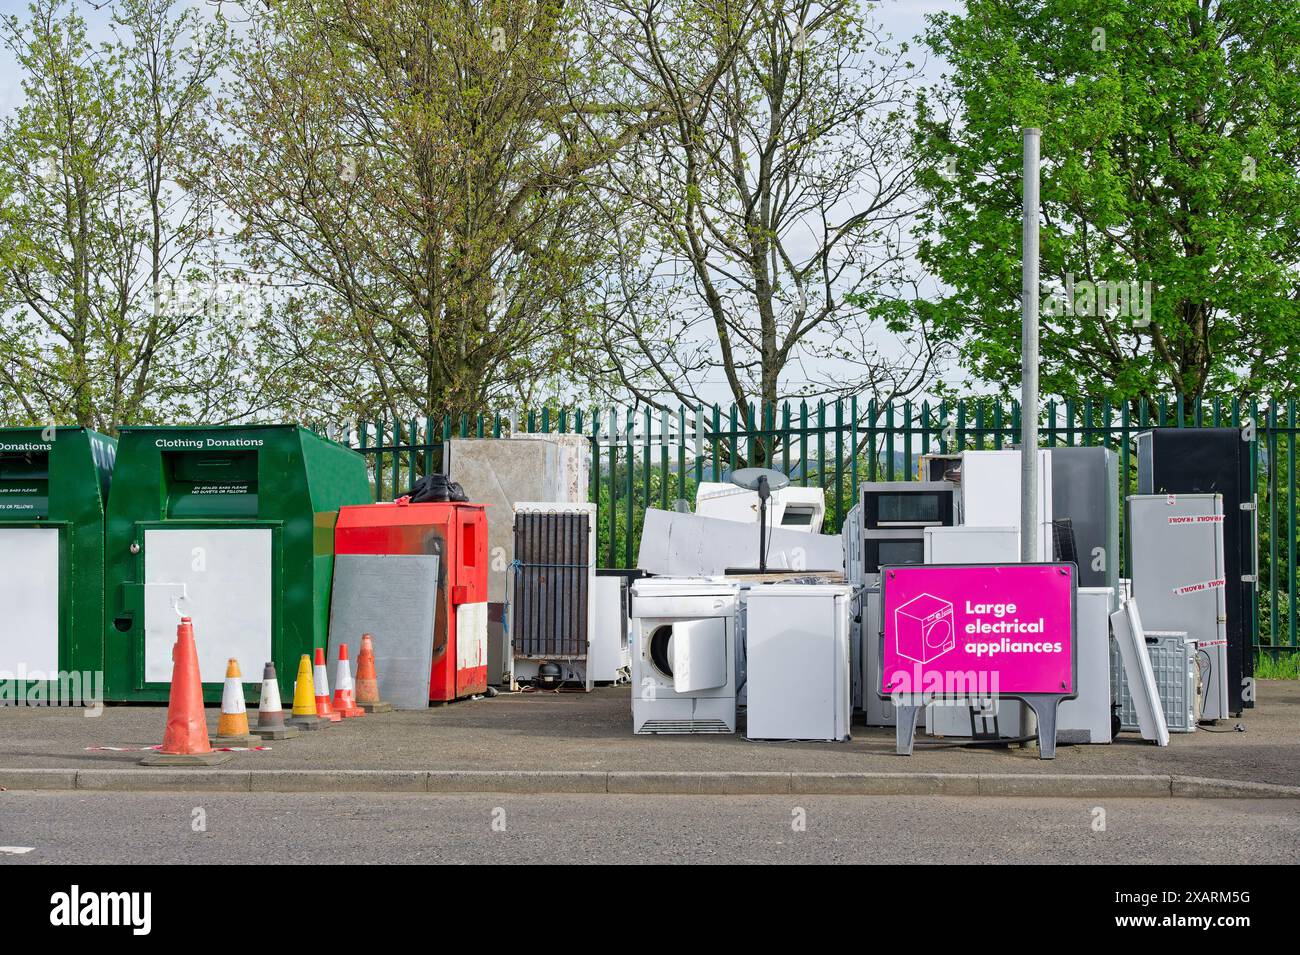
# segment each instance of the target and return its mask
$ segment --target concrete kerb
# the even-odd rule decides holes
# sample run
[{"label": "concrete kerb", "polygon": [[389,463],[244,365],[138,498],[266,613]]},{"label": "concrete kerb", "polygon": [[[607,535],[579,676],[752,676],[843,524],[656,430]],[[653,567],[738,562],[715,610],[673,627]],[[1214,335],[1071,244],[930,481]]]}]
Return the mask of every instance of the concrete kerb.
[{"label": "concrete kerb", "polygon": [[1203,798],[1300,799],[1300,787],[1231,780],[1169,775],[966,774],[918,773],[555,771],[435,770],[246,770],[190,768],[151,769],[134,767],[109,769],[0,769],[0,789],[33,791],[288,792],[493,793],[539,794],[820,795],[988,796],[1070,798]]},{"label": "concrete kerb", "polygon": [[748,795],[789,794],[792,790],[792,774],[779,772],[667,772],[637,771],[633,772],[611,772],[607,774],[607,792],[617,794]]}]

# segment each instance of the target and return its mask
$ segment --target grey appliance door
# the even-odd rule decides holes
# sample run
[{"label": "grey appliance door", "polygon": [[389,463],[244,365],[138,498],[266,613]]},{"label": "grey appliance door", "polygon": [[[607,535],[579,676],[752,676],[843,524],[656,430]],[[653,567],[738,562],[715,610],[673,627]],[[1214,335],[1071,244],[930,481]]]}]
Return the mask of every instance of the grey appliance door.
[{"label": "grey appliance door", "polygon": [[[1206,668],[1206,688],[1222,687],[1227,676],[1225,588],[1227,584],[1224,554],[1224,518],[1222,497],[1210,494],[1160,494],[1131,496],[1128,500],[1130,556],[1133,596],[1147,631],[1183,631],[1198,642],[1200,663]],[[1217,691],[1206,697],[1201,718],[1209,720],[1227,718],[1229,702]]]}]

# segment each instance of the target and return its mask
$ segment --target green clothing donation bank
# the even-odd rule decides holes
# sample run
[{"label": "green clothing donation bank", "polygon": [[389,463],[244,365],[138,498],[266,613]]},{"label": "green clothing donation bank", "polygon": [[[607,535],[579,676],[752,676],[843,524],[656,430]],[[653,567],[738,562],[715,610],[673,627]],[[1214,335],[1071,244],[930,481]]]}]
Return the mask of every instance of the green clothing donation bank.
[{"label": "green clothing donation bank", "polygon": [[180,615],[192,617],[205,700],[219,701],[228,658],[237,657],[244,676],[245,698],[257,700],[263,663],[274,660],[283,694],[292,686],[300,656],[326,646],[333,561],[333,532],[340,505],[371,503],[372,496],[363,456],[295,425],[216,427],[127,427],[120,430],[115,482],[107,516],[105,653],[107,700],[163,701],[168,698],[172,672],[171,652]]},{"label": "green clothing donation bank", "polygon": [[7,688],[28,692],[38,683],[47,703],[62,700],[64,692],[88,698],[99,693],[103,663],[104,571],[104,517],[114,465],[116,442],[110,437],[79,427],[0,428],[0,604],[5,620],[0,626],[0,680]]}]

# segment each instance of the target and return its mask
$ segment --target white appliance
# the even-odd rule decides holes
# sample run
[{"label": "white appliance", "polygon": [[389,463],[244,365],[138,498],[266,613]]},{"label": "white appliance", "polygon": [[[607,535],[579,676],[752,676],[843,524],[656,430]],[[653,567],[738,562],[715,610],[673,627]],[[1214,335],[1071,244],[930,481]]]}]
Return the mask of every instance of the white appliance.
[{"label": "white appliance", "polygon": [[633,730],[637,734],[733,733],[736,727],[737,627],[738,586],[734,584],[703,579],[659,577],[634,581],[631,602],[633,644],[631,648]]},{"label": "white appliance", "polygon": [[627,580],[621,576],[606,576],[598,575],[592,581],[591,595],[594,624],[588,649],[587,671],[594,683],[619,683],[628,678],[630,666],[629,633],[629,589]]},{"label": "white appliance", "polygon": [[928,564],[995,564],[1020,562],[1020,538],[1018,527],[992,527],[960,525],[949,527],[930,527],[924,529],[924,562]]},{"label": "white appliance", "polygon": [[1060,702],[1057,713],[1057,741],[1063,743],[1109,744],[1112,739],[1111,683],[1110,668],[1110,616],[1115,599],[1114,591],[1108,587],[1078,588],[1076,608],[1076,686],[1077,698]]},{"label": "white appliance", "polygon": [[[962,456],[960,492],[961,523],[968,526],[1020,528],[1021,457],[1018,449],[989,451],[965,451]],[[1052,524],[1052,465],[1048,449],[1039,449],[1038,480],[1038,561],[1054,560]]]},{"label": "white appliance", "polygon": [[751,588],[747,600],[746,625],[746,680],[747,687],[746,736],[751,739],[827,740],[838,741],[849,739],[851,715],[849,649],[853,588],[842,585],[804,584],[772,584]]},{"label": "white appliance", "polygon": [[[758,526],[754,524],[651,508],[645,508],[636,568],[651,574],[679,578],[708,578],[725,575],[728,569],[754,567],[758,564]],[[812,534],[780,526],[768,528],[767,565],[770,572],[839,571],[844,567],[844,548],[842,535]]]},{"label": "white appliance", "polygon": [[864,618],[862,629],[862,691],[865,720],[867,726],[894,726],[896,722],[895,709],[891,700],[879,697],[882,644],[883,620],[879,575],[869,575],[874,577],[872,584],[866,588]]},{"label": "white appliance", "polygon": [[1158,686],[1146,646],[1146,636],[1136,602],[1128,598],[1117,612],[1111,613],[1111,622],[1120,652],[1125,676],[1130,690],[1142,737],[1162,747],[1169,745],[1169,732],[1159,695]]},{"label": "white appliance", "polygon": [[[825,514],[825,491],[819,487],[803,487],[791,485],[770,492],[769,515],[771,527],[816,534],[820,534]],[[701,482],[697,487],[695,514],[743,523],[758,524],[759,499],[757,491],[745,489],[729,483]]]},{"label": "white appliance", "polygon": [[[1020,536],[1017,526],[981,526],[959,525],[952,527],[930,527],[925,529],[924,546],[925,562],[929,564],[996,564],[1020,562]],[[1024,722],[1021,702],[1013,700],[979,700],[974,708],[967,702],[938,702],[927,705],[925,717],[926,730],[933,735],[948,737],[969,737],[976,733],[1012,738],[1023,736]]]}]

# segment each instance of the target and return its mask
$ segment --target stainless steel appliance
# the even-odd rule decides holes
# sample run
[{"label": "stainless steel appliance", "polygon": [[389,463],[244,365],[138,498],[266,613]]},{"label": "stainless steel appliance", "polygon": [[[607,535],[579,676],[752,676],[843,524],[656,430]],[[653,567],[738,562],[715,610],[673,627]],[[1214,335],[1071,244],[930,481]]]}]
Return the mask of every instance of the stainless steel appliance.
[{"label": "stainless steel appliance", "polygon": [[1069,520],[1074,537],[1080,588],[1109,588],[1117,595],[1120,556],[1119,529],[1118,457],[1114,451],[1101,446],[1059,447],[1050,449],[1052,518]]},{"label": "stainless steel appliance", "polygon": [[866,574],[878,574],[881,566],[924,562],[924,531],[926,527],[951,526],[955,523],[956,484],[945,481],[920,481],[916,482],[871,482],[860,485],[863,528],[863,569]]},{"label": "stainless steel appliance", "polygon": [[1182,631],[1195,641],[1198,666],[1206,671],[1202,718],[1211,721],[1231,716],[1230,680],[1231,662],[1225,615],[1226,595],[1232,579],[1227,575],[1223,534],[1226,522],[1222,499],[1218,494],[1132,495],[1128,499],[1129,556],[1133,595],[1148,631]]},{"label": "stainless steel appliance", "polygon": [[1223,498],[1223,524],[1227,658],[1228,710],[1233,716],[1254,705],[1253,694],[1242,692],[1254,673],[1253,620],[1256,614],[1258,571],[1257,497],[1252,481],[1257,446],[1251,431],[1235,428],[1157,428],[1137,435],[1138,494],[1220,494]]}]

